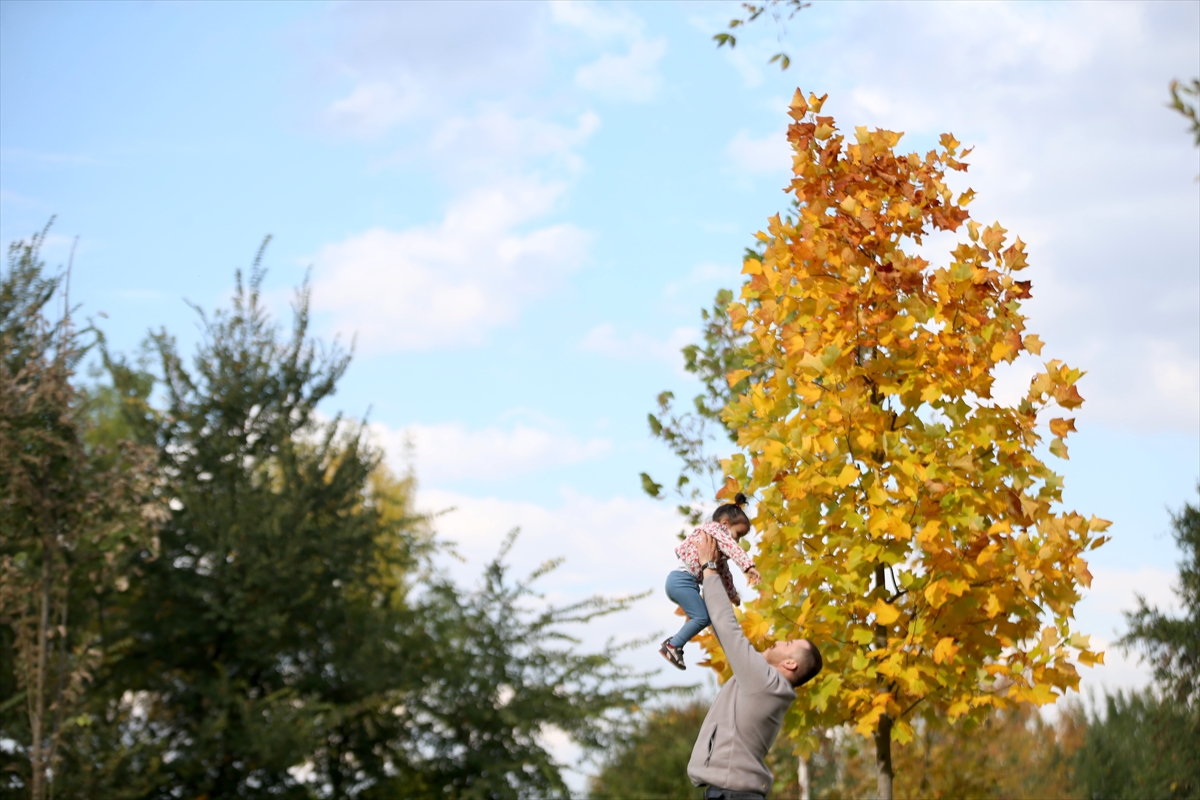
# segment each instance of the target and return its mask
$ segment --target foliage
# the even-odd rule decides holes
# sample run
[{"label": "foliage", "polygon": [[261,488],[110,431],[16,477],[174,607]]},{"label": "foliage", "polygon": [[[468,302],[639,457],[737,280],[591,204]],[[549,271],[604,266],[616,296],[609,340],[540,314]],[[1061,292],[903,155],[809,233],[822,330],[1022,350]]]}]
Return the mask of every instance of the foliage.
[{"label": "foliage", "polygon": [[609,798],[615,800],[692,800],[702,795],[702,791],[693,786],[687,775],[687,768],[693,747],[708,709],[708,704],[695,700],[684,705],[670,705],[653,709],[646,714],[635,734],[610,753],[589,785],[589,797],[598,799]]},{"label": "foliage", "polygon": [[1181,512],[1172,516],[1173,536],[1185,558],[1179,563],[1180,582],[1177,591],[1183,611],[1182,617],[1173,617],[1147,605],[1141,595],[1137,597],[1137,610],[1125,613],[1129,630],[1118,643],[1124,647],[1141,649],[1153,668],[1156,685],[1175,703],[1200,709],[1200,505],[1186,504]]},{"label": "foliage", "polygon": [[[993,710],[977,724],[950,725],[933,717],[923,717],[916,723],[913,741],[895,748],[895,796],[930,798],[1068,798],[1080,796],[1072,781],[1071,755],[1078,746],[1083,723],[1078,708],[1065,708],[1057,728],[1043,721],[1035,708],[1025,703],[1003,710]],[[817,797],[846,798],[870,796],[876,782],[874,758],[868,741],[849,733],[838,742],[838,758],[831,771],[837,782]]]},{"label": "foliage", "polygon": [[[952,135],[925,156],[895,154],[901,134],[858,128],[856,144],[845,145],[830,116],[818,116],[823,99],[795,93],[788,136],[795,150],[796,218],[771,218],[763,258],[746,259],[741,300],[728,307],[734,328],[750,335],[745,357],[762,369],[733,371],[729,383],[749,382],[722,413],[726,425],[737,430],[740,452],[721,464],[727,476],[720,497],[742,490],[759,494],[754,525],[761,535],[757,560],[764,584],[743,615],[748,636],[760,646],[802,630],[822,648],[826,671],[794,704],[786,726],[803,751],[814,745],[806,731],[852,721],[862,735],[877,734],[883,772],[892,732],[903,743],[915,735],[907,716],[920,705],[951,720],[976,721],[1017,702],[1047,703],[1079,684],[1073,659],[1088,665],[1101,659],[1069,625],[1080,587],[1091,581],[1082,554],[1103,542],[1107,521],[1054,511],[1063,483],[1033,452],[1043,438],[1038,422],[1051,405],[1072,411],[1083,402],[1074,384],[1083,373],[1050,360],[1016,407],[991,399],[995,367],[1043,347],[1037,335],[1025,335],[1021,304],[1031,285],[1013,275],[1026,266],[1024,244],[996,224],[983,229],[968,217],[971,189],[955,197],[945,183],[945,171],[967,169]],[[970,240],[955,247],[949,267],[936,268],[903,249],[937,231],[953,232],[965,225]],[[1064,458],[1073,419],[1051,419],[1050,453]],[[704,642],[719,673],[727,669],[712,636]]]},{"label": "foliage", "polygon": [[1172,516],[1174,538],[1185,558],[1179,564],[1180,582],[1176,590],[1184,612],[1175,618],[1147,605],[1139,595],[1137,610],[1125,613],[1129,629],[1119,643],[1125,649],[1138,649],[1153,668],[1154,683],[1144,691],[1106,695],[1103,713],[1095,713],[1088,726],[1084,744],[1075,759],[1078,781],[1092,798],[1156,797],[1169,798],[1200,798],[1200,693],[1197,673],[1200,650],[1200,507],[1186,503],[1180,513]]},{"label": "foliage", "polygon": [[1088,723],[1082,746],[1075,755],[1074,762],[1076,781],[1086,797],[1096,800],[1139,800],[1143,798],[1200,798],[1200,725],[1196,708],[1157,695],[1152,689],[1135,692],[1106,695],[1103,714],[1094,713]]},{"label": "foliage", "polygon": [[257,259],[247,282],[238,277],[230,307],[201,317],[203,338],[189,368],[165,330],[151,338],[158,376],[106,355],[112,386],[95,392],[95,440],[132,437],[154,450],[171,512],[161,531],[161,557],[141,554],[128,592],[99,595],[93,602],[104,661],[64,754],[60,787],[68,797],[511,797],[564,792],[560,769],[542,745],[541,734],[555,727],[588,747],[603,747],[623,729],[616,713],[643,701],[645,685],[615,661],[617,649],[578,653],[565,628],[626,607],[629,600],[591,600],[566,608],[549,607],[532,594],[531,583],[508,578],[502,549],[477,590],[463,591],[430,565],[436,545],[426,519],[413,511],[414,479],[389,475],[359,424],[319,416],[317,406],[332,395],[349,357],[308,337],[308,291],[298,294],[289,336],[267,316],[259,295],[264,273]]},{"label": "foliage", "polygon": [[1194,137],[1196,146],[1200,147],[1200,118],[1195,100],[1189,102],[1185,98],[1188,94],[1193,98],[1200,98],[1200,78],[1193,78],[1189,86],[1174,79],[1170,85],[1170,92],[1172,100],[1168,107],[1173,109],[1189,120],[1192,133]]},{"label": "foliage", "polygon": [[[765,13],[770,13],[782,35],[784,24],[784,12],[787,12],[786,20],[791,20],[800,10],[812,4],[801,0],[766,0],[762,3],[743,2],[742,6],[745,11],[745,16],[731,20],[728,26],[730,32],[753,22]],[[727,45],[732,49],[737,45],[737,39],[733,33],[721,32],[712,36],[719,48]],[[771,57],[767,63],[778,62],[782,70],[786,70],[790,65],[790,57],[781,51]]]},{"label": "foliage", "polygon": [[651,691],[644,683],[632,683],[632,672],[615,662],[617,648],[596,654],[578,652],[579,642],[564,632],[563,626],[581,624],[628,607],[633,598],[610,600],[594,598],[561,608],[550,606],[534,613],[521,604],[533,594],[529,583],[559,565],[549,561],[526,580],[509,584],[502,559],[517,536],[514,530],[506,539],[497,558],[487,568],[481,589],[467,595],[443,580],[435,583],[418,610],[428,640],[423,691],[412,694],[404,716],[421,758],[412,760],[410,779],[394,782],[391,796],[496,798],[526,796],[565,796],[567,790],[557,765],[540,740],[548,728],[566,733],[587,750],[606,750],[627,733],[630,712],[646,701]]},{"label": "foliage", "polygon": [[[46,795],[48,774],[56,773],[61,739],[76,720],[75,712],[99,659],[97,643],[87,624],[85,602],[90,597],[128,587],[128,555],[151,545],[152,522],[162,514],[153,497],[152,451],[122,443],[88,443],[88,397],[73,386],[74,371],[87,348],[83,334],[73,327],[60,276],[47,276],[40,252],[50,225],[40,233],[10,246],[7,272],[0,281],[0,499],[0,637],[5,651],[0,661],[0,737],[16,745],[2,756],[5,788],[24,787],[35,800]],[[55,322],[47,316],[52,301],[62,302],[63,312]]]},{"label": "foliage", "polygon": [[[983,720],[971,725],[952,725],[932,717],[917,720],[913,741],[896,747],[896,796],[929,798],[1080,797],[1073,781],[1073,758],[1086,733],[1087,720],[1081,706],[1071,703],[1062,708],[1057,726],[1045,723],[1033,706],[1023,703],[1007,710],[992,710]],[[707,708],[703,703],[693,702],[686,705],[659,707],[644,717],[636,734],[610,755],[590,785],[590,798],[692,798],[698,795],[686,777],[687,762]],[[873,795],[876,770],[870,741],[843,727],[823,734],[808,763],[812,799],[858,798]],[[771,797],[781,799],[799,797],[797,761],[788,742],[779,740],[768,756],[768,763],[776,777]]]}]

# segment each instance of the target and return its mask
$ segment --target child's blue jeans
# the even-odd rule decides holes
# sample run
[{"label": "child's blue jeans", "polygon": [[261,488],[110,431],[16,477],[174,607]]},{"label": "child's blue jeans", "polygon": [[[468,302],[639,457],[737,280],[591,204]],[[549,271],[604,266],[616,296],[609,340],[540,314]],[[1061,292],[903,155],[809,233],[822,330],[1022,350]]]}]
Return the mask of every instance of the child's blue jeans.
[{"label": "child's blue jeans", "polygon": [[699,585],[695,577],[683,570],[675,570],[669,573],[666,583],[666,591],[669,598],[683,609],[689,618],[670,642],[675,648],[681,648],[710,624],[706,606],[700,594]]}]

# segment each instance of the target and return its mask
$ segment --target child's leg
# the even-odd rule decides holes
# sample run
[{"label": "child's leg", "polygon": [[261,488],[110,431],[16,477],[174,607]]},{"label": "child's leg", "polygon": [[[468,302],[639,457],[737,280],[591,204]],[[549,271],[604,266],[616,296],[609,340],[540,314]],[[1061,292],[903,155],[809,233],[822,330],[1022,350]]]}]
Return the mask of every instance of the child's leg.
[{"label": "child's leg", "polygon": [[666,584],[666,590],[669,598],[683,608],[689,618],[675,636],[671,638],[670,643],[677,648],[681,648],[710,624],[706,606],[700,595],[699,586],[693,576],[681,570],[676,570],[669,573]]}]

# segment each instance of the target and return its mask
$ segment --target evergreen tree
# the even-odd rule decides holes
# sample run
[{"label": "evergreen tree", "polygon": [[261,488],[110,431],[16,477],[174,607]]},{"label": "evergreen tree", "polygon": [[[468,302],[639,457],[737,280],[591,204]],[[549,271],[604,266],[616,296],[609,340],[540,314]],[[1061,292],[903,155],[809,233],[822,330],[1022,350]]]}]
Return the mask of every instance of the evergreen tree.
[{"label": "evergreen tree", "polygon": [[1179,564],[1180,580],[1177,590],[1183,613],[1176,618],[1150,606],[1139,595],[1137,609],[1126,614],[1129,631],[1119,642],[1124,648],[1139,650],[1153,669],[1154,683],[1144,691],[1106,696],[1103,713],[1094,713],[1076,761],[1077,780],[1091,798],[1200,798],[1200,683],[1197,671],[1200,664],[1200,507],[1186,503],[1182,511],[1172,517],[1173,536],[1184,557]]},{"label": "evergreen tree", "polygon": [[101,396],[120,417],[101,426],[104,436],[131,435],[155,449],[171,512],[161,531],[161,556],[139,561],[140,579],[103,609],[105,664],[88,708],[87,723],[72,740],[62,774],[67,795],[100,797],[509,797],[566,793],[560,769],[541,742],[548,726],[563,730],[588,747],[602,747],[621,730],[620,712],[642,701],[646,687],[615,661],[616,650],[579,655],[563,628],[626,607],[627,600],[591,600],[565,609],[530,610],[531,583],[509,580],[500,552],[479,589],[465,592],[429,566],[434,544],[427,520],[412,511],[414,482],[387,474],[361,423],[321,418],[316,408],[332,394],[350,359],[342,349],[322,346],[308,335],[308,290],[298,294],[290,334],[283,333],[263,309],[261,253],[246,281],[239,273],[230,307],[212,314],[200,313],[204,337],[189,365],[165,330],[151,337],[156,377],[112,356],[108,360],[113,386]]}]

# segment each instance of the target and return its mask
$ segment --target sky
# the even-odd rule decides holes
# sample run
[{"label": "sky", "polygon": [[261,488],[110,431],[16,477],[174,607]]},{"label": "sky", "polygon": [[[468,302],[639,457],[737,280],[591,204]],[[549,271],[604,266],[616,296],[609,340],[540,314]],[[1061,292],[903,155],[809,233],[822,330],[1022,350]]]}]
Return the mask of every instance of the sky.
[{"label": "sky", "polygon": [[[1200,162],[1183,119],[1165,108],[1168,82],[1200,74],[1200,3],[814,3],[780,28],[764,16],[730,51],[711,40],[738,11],[738,3],[389,3],[4,2],[0,2],[0,240],[24,239],[56,216],[45,254],[52,265],[64,263],[77,236],[70,292],[119,350],[133,352],[150,329],[167,328],[188,349],[199,337],[192,304],[221,305],[268,234],[266,299],[286,324],[293,292],[308,276],[317,334],[355,346],[354,363],[324,413],[366,418],[396,471],[416,470],[420,504],[465,557],[447,567],[471,581],[511,527],[523,530],[510,558],[518,575],[559,556],[565,563],[539,583],[550,601],[653,591],[630,611],[581,631],[582,647],[672,632],[679,622],[662,591],[680,524],[668,505],[643,495],[638,474],[673,475],[671,455],[650,437],[645,417],[666,388],[686,399],[700,390],[683,370],[679,348],[697,338],[700,315],[718,289],[740,287],[740,254],[769,216],[787,208],[786,108],[796,87],[830,96],[825,108],[847,132],[860,125],[906,132],[901,144],[923,153],[947,130],[974,151],[956,189],[975,188],[974,218],[1001,224],[1027,242],[1033,291],[1029,328],[1047,342],[1043,355],[1082,368],[1084,397],[1064,474],[1064,506],[1113,521],[1111,542],[1092,554],[1093,585],[1077,611],[1080,629],[1104,644],[1118,637],[1136,591],[1169,608],[1178,554],[1169,535],[1170,511],[1196,499],[1200,452]],[[1081,672],[1091,689],[1144,685],[1147,672],[1135,659],[1109,647],[1105,666]],[[661,684],[704,681],[702,671],[670,672],[651,644],[627,657]],[[1039,365],[1029,356],[998,382],[1015,396]],[[793,58],[786,73],[766,61],[781,47]]]}]

